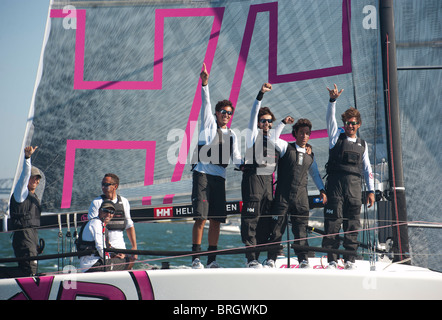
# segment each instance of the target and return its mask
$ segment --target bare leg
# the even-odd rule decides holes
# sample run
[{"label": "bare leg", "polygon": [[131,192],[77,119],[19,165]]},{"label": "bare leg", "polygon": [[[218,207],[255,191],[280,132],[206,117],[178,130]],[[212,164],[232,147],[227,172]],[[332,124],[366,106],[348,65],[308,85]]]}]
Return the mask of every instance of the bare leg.
[{"label": "bare leg", "polygon": [[199,220],[195,220],[192,233],[192,243],[195,244],[201,244],[203,235],[204,227],[206,220],[200,219]]}]

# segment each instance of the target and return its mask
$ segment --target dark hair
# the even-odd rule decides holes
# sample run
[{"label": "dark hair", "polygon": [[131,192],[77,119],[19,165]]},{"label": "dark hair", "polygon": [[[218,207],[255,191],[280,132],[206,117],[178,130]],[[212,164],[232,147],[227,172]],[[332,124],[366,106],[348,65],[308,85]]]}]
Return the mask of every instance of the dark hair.
[{"label": "dark hair", "polygon": [[275,121],[276,119],[274,115],[268,107],[262,107],[259,109],[258,118],[258,122],[260,118],[265,115],[270,115],[272,117],[272,121]]},{"label": "dark hair", "polygon": [[358,110],[352,107],[351,107],[345,111],[341,116],[342,121],[344,122],[351,118],[356,117],[356,118],[360,125],[361,123],[362,125],[362,121],[360,113]]},{"label": "dark hair", "polygon": [[308,127],[311,132],[312,126],[312,124],[310,120],[301,118],[293,125],[292,130],[292,135],[295,136],[296,132],[302,127]]},{"label": "dark hair", "polygon": [[106,173],[104,176],[104,178],[109,177],[113,180],[113,183],[119,185],[119,178],[116,174],[110,173]]},{"label": "dark hair", "polygon": [[232,102],[229,100],[221,100],[223,101],[218,101],[218,102],[215,107],[215,111],[219,111],[224,107],[231,107],[233,112],[234,110],[234,108]]}]

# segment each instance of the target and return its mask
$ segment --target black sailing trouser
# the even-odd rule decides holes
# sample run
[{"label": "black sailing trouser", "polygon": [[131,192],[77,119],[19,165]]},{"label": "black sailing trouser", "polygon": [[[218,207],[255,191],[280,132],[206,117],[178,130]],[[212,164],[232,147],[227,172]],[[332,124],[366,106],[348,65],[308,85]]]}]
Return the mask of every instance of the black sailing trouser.
[{"label": "black sailing trouser", "polygon": [[[358,231],[361,227],[360,220],[360,216],[362,201],[361,178],[355,175],[339,173],[341,174],[329,174],[327,181],[326,190],[328,203],[324,206],[324,227],[326,234],[330,235],[323,238],[322,247],[329,249],[339,249],[340,243],[339,236],[339,232],[342,224],[344,235],[343,247],[347,250],[354,251],[358,250]],[[328,253],[328,262],[335,261],[338,259],[338,254]],[[344,256],[344,260],[354,262],[356,257],[353,255]]]},{"label": "black sailing trouser", "polygon": [[[18,231],[14,231],[12,244],[15,256],[18,258],[22,257],[26,257],[37,256],[38,236],[38,232],[36,228],[26,228]],[[33,275],[37,273],[37,263],[34,259],[34,261],[22,261],[18,262],[19,268],[23,274],[23,276],[29,276]]]},{"label": "black sailing trouser", "polygon": [[[247,246],[253,246],[267,243],[271,232],[273,228],[273,221],[269,213],[270,208],[273,195],[273,179],[272,175],[257,175],[254,170],[250,170],[243,173],[242,186],[242,194],[243,204],[241,212],[241,234],[242,242]],[[260,253],[259,250],[247,253],[245,254],[248,262],[258,259]]]},{"label": "black sailing trouser", "polygon": [[[289,202],[284,199],[279,199],[275,200],[271,211],[277,220],[269,242],[272,243],[276,243],[281,242],[284,233],[287,227],[288,219],[288,215],[290,215],[292,225],[292,229],[295,239],[294,244],[301,246],[308,246],[307,233],[307,229],[309,218],[308,195],[299,194],[293,196],[293,201]],[[308,260],[308,250],[295,248],[295,253],[298,257],[298,261]],[[276,260],[278,252],[281,250],[281,246],[279,245],[269,253],[269,259]]]}]

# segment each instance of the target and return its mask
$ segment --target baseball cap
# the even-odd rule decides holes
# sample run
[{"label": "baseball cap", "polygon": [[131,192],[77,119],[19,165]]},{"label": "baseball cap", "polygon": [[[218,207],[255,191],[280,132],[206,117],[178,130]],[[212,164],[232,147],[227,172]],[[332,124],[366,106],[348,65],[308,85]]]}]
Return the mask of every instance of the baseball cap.
[{"label": "baseball cap", "polygon": [[40,171],[37,167],[33,166],[31,168],[31,177],[34,176],[39,176],[41,179],[42,175]]},{"label": "baseball cap", "polygon": [[110,208],[114,210],[115,212],[115,208],[114,203],[110,200],[104,200],[102,203],[100,208]]}]

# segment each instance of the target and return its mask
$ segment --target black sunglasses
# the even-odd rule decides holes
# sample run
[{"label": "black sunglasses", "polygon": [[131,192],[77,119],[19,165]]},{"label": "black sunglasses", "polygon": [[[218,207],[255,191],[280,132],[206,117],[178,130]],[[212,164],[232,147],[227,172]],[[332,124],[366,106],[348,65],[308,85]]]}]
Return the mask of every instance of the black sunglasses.
[{"label": "black sunglasses", "polygon": [[102,185],[101,183],[102,187],[106,187],[106,188],[112,185],[115,185],[111,183],[102,183]]},{"label": "black sunglasses", "polygon": [[234,113],[231,111],[229,111],[222,109],[219,111],[221,114],[226,114],[231,115]]},{"label": "black sunglasses", "polygon": [[356,125],[360,123],[357,121],[345,121],[346,126],[347,125],[351,125],[349,124]]},{"label": "black sunglasses", "polygon": [[103,208],[100,209],[105,213],[113,214],[116,212],[114,210]]},{"label": "black sunglasses", "polygon": [[274,121],[271,119],[259,119],[259,122],[265,124],[263,123],[269,122],[267,123],[271,123]]}]

